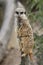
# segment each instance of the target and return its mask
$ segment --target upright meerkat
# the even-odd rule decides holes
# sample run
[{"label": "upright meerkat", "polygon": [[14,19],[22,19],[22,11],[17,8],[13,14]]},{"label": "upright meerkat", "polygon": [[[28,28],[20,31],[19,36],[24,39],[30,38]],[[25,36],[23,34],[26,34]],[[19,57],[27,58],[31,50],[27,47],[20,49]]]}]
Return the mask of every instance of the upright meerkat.
[{"label": "upright meerkat", "polygon": [[33,51],[34,41],[32,28],[26,15],[26,13],[25,9],[21,7],[22,8],[16,8],[15,13],[15,18],[16,16],[18,20],[17,23],[18,26],[17,31],[18,36],[17,36],[19,40],[19,43],[21,52],[23,52],[22,57],[27,56],[25,55],[29,55],[31,60],[33,60]]}]

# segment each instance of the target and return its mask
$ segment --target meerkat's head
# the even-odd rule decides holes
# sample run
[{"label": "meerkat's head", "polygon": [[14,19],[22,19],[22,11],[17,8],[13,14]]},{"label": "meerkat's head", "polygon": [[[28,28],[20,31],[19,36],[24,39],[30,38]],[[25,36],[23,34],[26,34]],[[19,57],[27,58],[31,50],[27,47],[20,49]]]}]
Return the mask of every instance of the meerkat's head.
[{"label": "meerkat's head", "polygon": [[15,12],[15,16],[20,19],[27,19],[26,12],[27,11],[23,8],[16,8]]}]

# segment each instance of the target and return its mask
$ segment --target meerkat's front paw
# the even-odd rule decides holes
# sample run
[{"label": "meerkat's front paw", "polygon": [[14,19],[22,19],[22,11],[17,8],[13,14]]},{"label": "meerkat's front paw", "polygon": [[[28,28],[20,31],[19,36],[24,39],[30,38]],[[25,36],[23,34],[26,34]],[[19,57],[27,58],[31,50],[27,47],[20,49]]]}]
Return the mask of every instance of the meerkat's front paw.
[{"label": "meerkat's front paw", "polygon": [[27,54],[22,54],[21,57],[25,57],[26,55]]}]

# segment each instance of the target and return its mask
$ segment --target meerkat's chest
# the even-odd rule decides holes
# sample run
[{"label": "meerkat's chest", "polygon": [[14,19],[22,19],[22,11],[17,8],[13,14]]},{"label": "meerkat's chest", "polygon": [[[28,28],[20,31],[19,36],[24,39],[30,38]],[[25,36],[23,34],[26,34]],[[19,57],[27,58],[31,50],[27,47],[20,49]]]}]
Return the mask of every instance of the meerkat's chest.
[{"label": "meerkat's chest", "polygon": [[27,24],[25,23],[19,23],[18,28],[18,35],[21,37],[25,37],[29,36],[29,29]]}]

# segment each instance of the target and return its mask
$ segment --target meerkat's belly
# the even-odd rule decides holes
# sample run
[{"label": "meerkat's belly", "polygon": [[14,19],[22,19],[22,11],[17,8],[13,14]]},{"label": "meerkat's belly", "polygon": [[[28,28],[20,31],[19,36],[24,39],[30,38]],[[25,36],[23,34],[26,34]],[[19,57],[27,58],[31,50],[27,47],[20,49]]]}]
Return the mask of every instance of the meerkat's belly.
[{"label": "meerkat's belly", "polygon": [[33,45],[29,39],[28,35],[27,37],[21,37],[20,40],[21,51],[27,54],[29,54],[30,50],[31,51],[33,47]]}]

